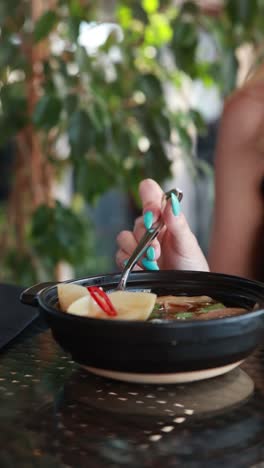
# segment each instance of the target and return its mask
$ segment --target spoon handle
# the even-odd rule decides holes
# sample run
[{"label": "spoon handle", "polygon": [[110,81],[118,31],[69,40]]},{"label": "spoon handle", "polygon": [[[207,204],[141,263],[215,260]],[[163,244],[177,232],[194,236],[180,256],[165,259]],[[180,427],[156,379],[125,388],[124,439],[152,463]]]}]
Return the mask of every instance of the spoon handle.
[{"label": "spoon handle", "polygon": [[150,229],[146,231],[146,232],[140,240],[136,248],[129,259],[123,271],[119,282],[116,290],[124,290],[125,288],[128,276],[131,270],[141,257],[148,247],[158,234],[164,225],[163,221],[160,220]]}]

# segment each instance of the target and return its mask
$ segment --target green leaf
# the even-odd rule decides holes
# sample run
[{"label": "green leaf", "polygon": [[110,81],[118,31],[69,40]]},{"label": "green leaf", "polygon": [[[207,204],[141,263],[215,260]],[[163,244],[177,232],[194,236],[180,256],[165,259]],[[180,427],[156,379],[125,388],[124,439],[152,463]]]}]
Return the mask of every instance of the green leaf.
[{"label": "green leaf", "polygon": [[143,74],[138,76],[137,82],[137,86],[140,91],[142,91],[146,98],[150,100],[155,102],[155,100],[159,99],[162,93],[162,89],[161,84],[158,78],[153,74]]},{"label": "green leaf", "polygon": [[9,83],[1,87],[0,92],[0,97],[2,108],[3,114],[11,113],[12,115],[19,111],[23,113],[26,111],[26,92],[25,88],[24,83],[18,82]]},{"label": "green leaf", "polygon": [[193,144],[192,139],[188,131],[185,127],[181,125],[177,125],[177,130],[180,142],[180,145],[185,153],[186,154],[188,155],[192,153]]},{"label": "green leaf", "polygon": [[174,25],[174,29],[173,40],[174,44],[181,48],[190,47],[195,47],[197,43],[197,30],[194,24],[190,21],[186,21],[181,17],[175,21]]},{"label": "green leaf", "polygon": [[76,191],[82,194],[86,201],[93,204],[97,201],[99,197],[103,195],[104,193],[115,185],[115,180],[113,176],[104,168],[103,163],[99,163],[94,160],[89,160],[87,161],[82,161],[82,164],[77,165],[76,168],[74,178]]},{"label": "green leaf", "polygon": [[200,112],[197,111],[193,109],[192,108],[189,112],[189,116],[190,120],[195,126],[199,133],[200,134],[206,134],[207,132],[207,127],[204,119]]},{"label": "green leaf", "polygon": [[142,3],[142,5],[145,11],[149,14],[151,14],[157,11],[159,7],[159,0],[143,0]]},{"label": "green leaf", "polygon": [[41,128],[45,130],[49,130],[57,125],[59,121],[62,106],[60,100],[55,94],[49,95],[45,94],[40,100],[37,104],[34,110],[33,117],[33,123],[37,128]]},{"label": "green leaf", "polygon": [[171,132],[171,128],[169,119],[166,115],[161,113],[161,114],[156,117],[154,124],[156,128],[161,141],[166,142],[167,142],[170,140]]},{"label": "green leaf", "polygon": [[[0,22],[1,34],[4,29],[4,34],[6,37],[6,33],[11,31],[12,34],[18,30],[20,32],[25,26],[25,30],[28,26],[28,19],[31,15],[31,7],[30,3],[26,0],[2,0],[0,3]],[[2,33],[1,36],[2,39]]]},{"label": "green leaf", "polygon": [[78,95],[73,93],[70,93],[65,97],[64,102],[64,106],[66,110],[70,117],[75,110],[76,112],[77,107],[79,103]]},{"label": "green leaf", "polygon": [[171,161],[169,161],[163,147],[162,146],[159,141],[155,142],[152,141],[152,144],[147,152],[145,153],[143,161],[144,167],[144,176],[148,178],[148,177],[153,178],[158,182],[162,182],[168,178],[171,174]]},{"label": "green leaf", "polygon": [[258,13],[258,0],[228,0],[226,5],[226,9],[227,13],[231,20],[235,24],[241,24],[247,27],[251,25],[256,17]]},{"label": "green leaf", "polygon": [[9,248],[5,253],[2,259],[2,270],[4,269],[6,281],[11,281],[18,285],[35,284],[35,282],[50,280],[50,278],[45,278],[43,277],[39,278],[34,270],[31,260],[28,255],[24,254],[19,254],[16,248]]},{"label": "green leaf", "polygon": [[146,26],[145,31],[145,43],[149,45],[155,45],[159,47],[163,46],[171,40],[173,36],[173,31],[171,26],[165,14],[155,13],[150,16],[150,24]]},{"label": "green leaf", "polygon": [[54,28],[57,23],[58,19],[56,12],[52,10],[48,10],[39,18],[35,26],[34,33],[34,38],[35,42],[38,42],[46,38],[49,34]]},{"label": "green leaf", "polygon": [[80,18],[85,16],[85,7],[82,5],[80,0],[69,0],[68,3],[69,12],[71,16]]},{"label": "green leaf", "polygon": [[95,133],[94,128],[87,112],[83,110],[77,109],[72,115],[69,122],[68,132],[69,142],[72,149],[72,153],[74,157],[79,158],[83,157],[92,144],[95,137]]},{"label": "green leaf", "polygon": [[22,58],[20,54],[20,51],[18,47],[10,42],[11,41],[2,41],[0,51],[0,67],[2,68],[8,66],[9,66],[15,62],[13,61],[15,61]]},{"label": "green leaf", "polygon": [[187,73],[191,77],[196,76],[196,67],[197,63],[196,56],[196,50],[198,42],[198,33],[197,29],[195,25],[192,21],[186,21],[180,15],[173,24],[172,52],[173,52],[177,66],[180,69]]},{"label": "green leaf", "polygon": [[32,219],[31,238],[32,246],[40,257],[51,259],[54,266],[61,261],[66,261],[71,264],[75,264],[82,261],[82,257],[86,257],[90,252],[87,250],[89,233],[91,226],[87,219],[87,215],[83,213],[79,216],[69,208],[56,201],[55,207],[49,207],[45,205],[41,205],[35,212]]},{"label": "green leaf", "polygon": [[119,21],[120,26],[124,28],[125,29],[131,26],[132,16],[132,12],[130,8],[126,6],[122,5],[119,5],[117,11],[117,17]]},{"label": "green leaf", "polygon": [[223,94],[228,95],[231,91],[235,89],[236,85],[237,74],[238,66],[238,61],[234,50],[230,49],[229,51],[228,49],[222,59],[221,69],[221,73],[223,81]]},{"label": "green leaf", "polygon": [[199,8],[197,4],[196,4],[192,1],[185,1],[182,6],[181,9],[182,15],[183,13],[186,14],[195,15],[199,13]]},{"label": "green leaf", "polygon": [[25,90],[22,83],[17,82],[8,84],[1,87],[0,93],[0,97],[2,116],[0,113],[0,130],[2,141],[9,138],[13,136],[25,126],[28,120],[27,110],[28,106],[25,94]]},{"label": "green leaf", "polygon": [[71,39],[75,42],[77,42],[79,34],[79,31],[81,20],[79,17],[75,16],[70,16],[67,21],[69,34]]}]

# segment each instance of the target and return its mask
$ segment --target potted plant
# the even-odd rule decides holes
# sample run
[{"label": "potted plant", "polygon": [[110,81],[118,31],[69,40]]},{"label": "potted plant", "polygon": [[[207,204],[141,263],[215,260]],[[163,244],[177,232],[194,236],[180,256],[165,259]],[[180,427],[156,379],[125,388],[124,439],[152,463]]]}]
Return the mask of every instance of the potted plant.
[{"label": "potted plant", "polygon": [[[92,273],[105,266],[105,259],[94,255],[95,233],[87,208],[93,206],[111,187],[119,187],[136,205],[138,181],[145,177],[152,177],[162,184],[171,174],[172,162],[168,156],[168,147],[175,146],[195,167],[196,161],[193,157],[193,134],[204,127],[200,114],[190,107],[172,108],[167,98],[168,86],[179,97],[186,83],[199,78],[207,87],[216,84],[224,97],[235,87],[237,72],[236,49],[245,41],[250,42],[256,50],[264,39],[260,12],[264,8],[261,1],[228,1],[219,11],[203,11],[193,2],[185,2],[177,7],[169,0],[116,1],[115,8],[107,13],[111,18],[105,17],[103,8],[83,0],[49,0],[44,11],[40,1],[13,0],[1,2],[0,11],[1,44],[0,53],[0,130],[2,147],[10,142],[16,147],[8,203],[2,202],[0,214],[0,241],[3,254],[1,280],[23,283],[61,277],[66,263],[75,275]],[[215,46],[215,57],[209,61],[197,53],[202,33],[206,33]],[[66,175],[71,180],[66,204],[55,195],[58,181]],[[107,31],[102,29],[102,20],[107,22]]]}]

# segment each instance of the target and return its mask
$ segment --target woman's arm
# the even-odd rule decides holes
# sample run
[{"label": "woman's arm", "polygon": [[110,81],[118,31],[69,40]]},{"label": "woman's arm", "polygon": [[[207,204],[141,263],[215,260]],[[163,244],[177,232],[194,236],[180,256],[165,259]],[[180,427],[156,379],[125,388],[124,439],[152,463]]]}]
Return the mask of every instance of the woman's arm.
[{"label": "woman's arm", "polygon": [[259,279],[264,279],[264,192],[261,186],[264,176],[264,78],[257,81],[253,80],[235,93],[226,103],[220,128],[217,146],[215,168],[215,207],[211,238],[209,249],[209,265],[212,271],[216,271]]}]

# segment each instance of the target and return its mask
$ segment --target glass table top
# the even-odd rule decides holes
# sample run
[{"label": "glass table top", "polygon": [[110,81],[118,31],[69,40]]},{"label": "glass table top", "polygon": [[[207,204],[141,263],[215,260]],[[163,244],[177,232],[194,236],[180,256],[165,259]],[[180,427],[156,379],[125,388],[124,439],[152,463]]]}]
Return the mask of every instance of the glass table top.
[{"label": "glass table top", "polygon": [[90,374],[72,361],[54,341],[49,330],[32,334],[34,325],[20,336],[19,340],[0,355],[0,430],[1,434],[0,467],[85,467],[89,468],[120,467],[172,467],[217,468],[222,466],[236,468],[249,467],[260,468],[264,466],[264,347],[259,349],[238,368],[220,377],[191,384],[162,386],[130,384],[109,380]]}]

